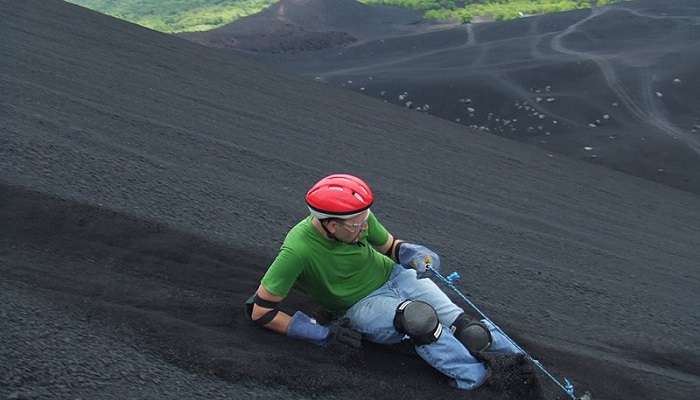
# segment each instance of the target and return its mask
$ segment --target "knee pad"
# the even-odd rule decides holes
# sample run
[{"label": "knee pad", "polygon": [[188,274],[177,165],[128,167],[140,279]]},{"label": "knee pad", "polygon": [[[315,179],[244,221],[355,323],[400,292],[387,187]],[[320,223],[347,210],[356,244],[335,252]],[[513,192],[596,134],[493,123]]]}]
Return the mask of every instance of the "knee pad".
[{"label": "knee pad", "polygon": [[407,335],[411,338],[415,345],[423,345],[432,343],[438,340],[442,332],[442,326],[439,321],[437,313],[432,306],[427,303],[420,301],[405,300],[397,307],[394,319],[394,326],[398,332]]},{"label": "knee pad", "polygon": [[451,330],[454,336],[474,355],[478,355],[478,353],[488,350],[492,343],[493,338],[487,326],[479,320],[471,319],[464,314],[461,314],[452,325]]}]

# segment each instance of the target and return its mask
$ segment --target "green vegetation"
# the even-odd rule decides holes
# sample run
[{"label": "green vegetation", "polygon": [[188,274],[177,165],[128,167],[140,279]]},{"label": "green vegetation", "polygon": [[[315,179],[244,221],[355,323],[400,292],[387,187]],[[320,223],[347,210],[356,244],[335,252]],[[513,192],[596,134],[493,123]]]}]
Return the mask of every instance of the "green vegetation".
[{"label": "green vegetation", "polygon": [[480,1],[476,0],[359,0],[367,4],[377,4],[398,6],[416,9],[425,11],[426,18],[445,20],[454,20],[464,22],[469,22],[474,18],[479,16],[499,20],[513,19],[527,15],[566,11],[575,9],[588,8],[594,5],[602,6],[626,0],[489,0]]},{"label": "green vegetation", "polygon": [[[169,33],[178,32],[211,30],[245,16],[257,13],[278,0],[65,0],[85,7],[156,30]],[[479,15],[499,20],[517,18],[524,15],[564,11],[581,8],[590,8],[592,3],[604,5],[625,0],[406,0],[358,0],[366,4],[389,5],[405,7],[424,11],[427,18],[468,22]]]},{"label": "green vegetation", "polygon": [[171,33],[175,32],[211,30],[245,16],[257,13],[278,0],[66,0],[69,2],[159,31]]}]

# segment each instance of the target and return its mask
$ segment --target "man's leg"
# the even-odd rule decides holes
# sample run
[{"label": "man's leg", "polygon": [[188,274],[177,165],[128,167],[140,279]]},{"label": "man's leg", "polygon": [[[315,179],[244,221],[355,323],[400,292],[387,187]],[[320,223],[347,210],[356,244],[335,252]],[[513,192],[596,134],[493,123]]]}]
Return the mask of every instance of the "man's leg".
[{"label": "man's leg", "polygon": [[[438,313],[440,320],[445,327],[450,327],[459,316],[464,313],[463,309],[454,304],[448,296],[429,278],[417,279],[415,270],[407,270],[398,276],[397,281],[399,289],[399,293],[409,299],[425,301],[433,306]],[[521,353],[514,344],[510,341],[494,327],[491,323],[486,320],[482,320],[491,333],[492,341],[488,351],[506,353]]]},{"label": "man's leg", "polygon": [[[394,319],[398,307],[406,298],[401,297],[397,288],[397,279],[392,279],[379,289],[357,303],[346,312],[345,316],[350,319],[352,327],[363,334],[366,339],[377,343],[390,344],[398,343],[405,338],[404,334],[399,333],[394,326]],[[475,359],[467,350],[451,333],[447,325],[442,331],[437,340],[428,344],[416,346],[416,352],[429,364],[444,374],[454,379],[455,386],[464,389],[473,389],[481,385],[488,375],[484,364]]]},{"label": "man's leg", "polygon": [[432,305],[435,309],[442,324],[447,328],[452,325],[459,315],[464,313],[463,309],[454,304],[446,294],[430,279],[424,278],[418,280],[416,271],[411,269],[405,269],[402,273],[397,276],[396,281],[401,296],[414,300],[420,300]]}]

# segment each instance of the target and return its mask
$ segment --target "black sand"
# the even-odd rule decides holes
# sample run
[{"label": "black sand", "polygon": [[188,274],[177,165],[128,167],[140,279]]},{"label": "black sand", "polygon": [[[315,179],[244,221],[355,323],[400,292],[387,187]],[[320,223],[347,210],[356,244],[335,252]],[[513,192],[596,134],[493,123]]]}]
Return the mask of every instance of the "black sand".
[{"label": "black sand", "polygon": [[[369,345],[357,354],[336,354],[251,327],[242,316],[240,304],[253,291],[290,225],[304,216],[303,194],[310,184],[328,172],[345,171],[363,176],[377,189],[376,215],[399,237],[426,243],[442,255],[446,271],[457,270],[464,276],[462,287],[489,315],[554,372],[601,399],[695,399],[700,385],[697,332],[700,325],[700,199],[692,194],[475,131],[444,120],[297,77],[280,74],[222,50],[211,49],[125,23],[58,1],[0,1],[0,337],[0,398],[291,398],[465,398],[478,399],[555,398],[562,395],[546,383],[543,396],[530,396],[515,384],[504,392],[486,388],[469,393],[449,389],[440,375],[410,353]],[[289,311],[314,308],[297,293],[283,307]]]},{"label": "black sand", "polygon": [[[369,8],[349,14],[350,0],[284,0],[274,8],[213,31],[189,34],[184,37],[212,46],[229,47],[281,69],[366,94],[411,109],[539,147],[551,153],[561,154],[700,194],[700,78],[700,3],[693,0],[645,0],[621,3],[614,6],[531,17],[503,22],[426,28],[424,24],[410,24],[397,12],[387,25],[404,29],[380,32]],[[342,34],[355,40],[319,43],[288,33],[291,26],[334,37]],[[320,26],[308,23],[321,12],[329,23]],[[358,24],[353,30],[347,24],[335,23],[344,14]],[[257,32],[255,47],[247,42],[252,32]]]}]

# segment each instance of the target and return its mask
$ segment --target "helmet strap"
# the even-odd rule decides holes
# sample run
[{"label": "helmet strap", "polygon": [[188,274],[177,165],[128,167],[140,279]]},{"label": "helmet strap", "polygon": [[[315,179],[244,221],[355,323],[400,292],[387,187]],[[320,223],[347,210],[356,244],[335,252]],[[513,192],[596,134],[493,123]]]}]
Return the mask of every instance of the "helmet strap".
[{"label": "helmet strap", "polygon": [[333,240],[341,242],[333,233],[331,233],[325,225],[323,221],[323,220],[318,219],[319,223],[325,232],[328,237]]}]

